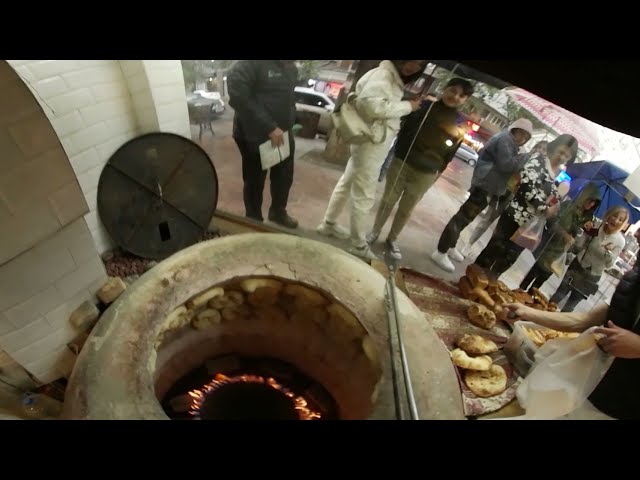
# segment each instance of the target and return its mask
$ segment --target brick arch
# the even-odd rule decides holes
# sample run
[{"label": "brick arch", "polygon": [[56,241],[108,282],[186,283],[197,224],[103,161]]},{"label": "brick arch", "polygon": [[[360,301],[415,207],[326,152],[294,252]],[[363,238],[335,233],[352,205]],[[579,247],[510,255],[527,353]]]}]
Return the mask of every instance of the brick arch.
[{"label": "brick arch", "polygon": [[84,218],[89,209],[70,160],[57,132],[29,86],[29,80],[18,75],[12,64],[0,60],[0,233],[0,349],[42,383],[69,375],[75,359],[65,345],[80,334],[69,323],[69,314],[93,294],[91,284],[100,285],[106,278],[105,271]]},{"label": "brick arch", "polygon": [[69,357],[66,345],[81,333],[70,326],[69,315],[86,300],[93,301],[93,295],[107,278],[99,255],[112,247],[112,243],[98,217],[96,196],[98,179],[104,165],[115,150],[130,139],[151,129],[190,135],[180,61],[59,60],[0,60],[0,233],[0,347],[42,382],[70,374],[74,358]]},{"label": "brick arch", "polygon": [[55,130],[34,95],[12,67],[5,61],[0,61],[0,231],[8,232],[0,242],[0,265],[29,249],[89,211],[85,200],[68,157]]}]

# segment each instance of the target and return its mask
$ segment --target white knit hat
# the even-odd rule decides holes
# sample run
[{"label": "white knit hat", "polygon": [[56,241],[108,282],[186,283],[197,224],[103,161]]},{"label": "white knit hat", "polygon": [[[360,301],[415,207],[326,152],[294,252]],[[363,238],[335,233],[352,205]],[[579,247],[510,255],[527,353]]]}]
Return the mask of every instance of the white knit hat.
[{"label": "white knit hat", "polygon": [[523,118],[520,118],[515,121],[509,126],[509,131],[510,131],[517,128],[523,130],[529,134],[529,136],[532,136],[533,132],[533,126],[531,121],[527,119]]}]

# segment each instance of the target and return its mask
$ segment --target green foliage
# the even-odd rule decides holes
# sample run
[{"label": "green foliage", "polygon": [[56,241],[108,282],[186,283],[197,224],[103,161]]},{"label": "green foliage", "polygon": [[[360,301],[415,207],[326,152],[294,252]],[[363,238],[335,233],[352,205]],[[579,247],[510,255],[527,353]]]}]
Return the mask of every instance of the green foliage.
[{"label": "green foliage", "polygon": [[181,60],[185,85],[187,89],[194,90],[196,87],[197,83],[202,82],[211,77],[217,72],[229,69],[237,60]]},{"label": "green foliage", "polygon": [[314,78],[318,76],[319,71],[320,67],[325,61],[321,60],[300,60],[297,62],[298,70],[298,78],[301,83]]}]

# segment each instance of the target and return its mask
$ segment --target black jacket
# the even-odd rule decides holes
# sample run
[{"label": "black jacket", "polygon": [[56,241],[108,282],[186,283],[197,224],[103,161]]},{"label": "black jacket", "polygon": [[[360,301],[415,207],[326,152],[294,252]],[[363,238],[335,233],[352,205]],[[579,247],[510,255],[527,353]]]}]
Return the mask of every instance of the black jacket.
[{"label": "black jacket", "polygon": [[292,61],[280,60],[241,60],[232,69],[227,78],[229,101],[230,106],[235,110],[233,132],[233,137],[247,141],[261,143],[267,140],[269,133],[278,127],[284,131],[288,131],[295,123],[295,98],[294,93],[298,74],[296,66]]},{"label": "black jacket", "polygon": [[[589,398],[593,405],[605,414],[621,420],[640,420],[640,359],[628,359],[616,358],[605,376],[596,388]],[[640,335],[640,322],[636,321],[640,313],[640,262],[638,262],[631,271],[624,276],[617,287],[608,310],[607,319],[612,321],[621,328],[629,329]]]},{"label": "black jacket", "polygon": [[[463,139],[464,132],[460,127],[463,119],[457,110],[445,106],[441,101],[435,102],[430,110],[431,102],[425,101],[418,110],[404,117],[401,128],[398,134],[395,149],[395,156],[401,159],[406,158],[406,163],[420,171],[431,173],[444,171],[453,158]],[[427,114],[427,119],[422,123]]]}]

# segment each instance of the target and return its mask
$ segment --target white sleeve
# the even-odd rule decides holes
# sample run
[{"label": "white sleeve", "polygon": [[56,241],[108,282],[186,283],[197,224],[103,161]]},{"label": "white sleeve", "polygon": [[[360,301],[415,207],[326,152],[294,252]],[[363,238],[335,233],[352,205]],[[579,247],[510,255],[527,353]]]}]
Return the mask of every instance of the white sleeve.
[{"label": "white sleeve", "polygon": [[612,250],[612,256],[615,260],[618,257],[624,248],[626,244],[626,242],[623,235],[619,233],[616,237],[616,241],[613,249]]},{"label": "white sleeve", "polygon": [[381,70],[372,76],[363,87],[361,92],[357,96],[356,104],[358,109],[363,115],[372,120],[377,120],[403,117],[412,112],[411,102],[407,101],[395,100],[391,98],[393,89],[393,79],[390,73]]}]

